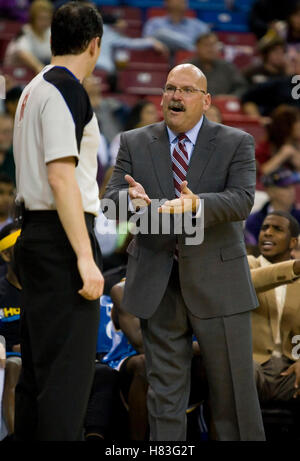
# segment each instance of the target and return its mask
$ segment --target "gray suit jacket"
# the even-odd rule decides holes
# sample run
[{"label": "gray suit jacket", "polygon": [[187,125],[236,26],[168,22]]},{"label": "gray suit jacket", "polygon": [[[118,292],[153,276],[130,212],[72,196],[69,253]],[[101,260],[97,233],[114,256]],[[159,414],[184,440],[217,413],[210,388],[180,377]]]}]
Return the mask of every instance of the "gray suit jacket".
[{"label": "gray suit jacket", "polygon": [[[251,279],[244,242],[242,222],[249,214],[253,204],[255,188],[256,176],[253,137],[243,131],[211,122],[204,118],[190,162],[187,175],[188,187],[204,201],[204,242],[198,245],[186,245],[184,236],[178,236],[179,258],[179,272],[182,295],[188,308],[196,317],[207,318],[228,315],[250,310],[256,307],[258,303]],[[168,134],[165,123],[161,122],[153,125],[123,133],[117,162],[104,196],[119,204],[119,193],[127,195],[128,185],[124,178],[125,173],[132,175],[136,181],[142,184],[151,199],[175,198]],[[131,242],[128,248],[129,257],[123,307],[135,315],[145,319],[151,317],[161,301],[167,286],[173,265],[176,236],[171,232],[167,235],[146,235],[138,234]],[[114,218],[103,206],[104,211],[108,218]]]}]

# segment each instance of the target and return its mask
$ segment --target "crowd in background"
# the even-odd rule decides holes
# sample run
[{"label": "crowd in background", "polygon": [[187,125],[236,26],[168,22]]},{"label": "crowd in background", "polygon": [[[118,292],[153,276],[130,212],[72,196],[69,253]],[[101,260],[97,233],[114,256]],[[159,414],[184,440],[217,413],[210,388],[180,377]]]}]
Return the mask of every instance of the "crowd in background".
[{"label": "crowd in background", "polygon": [[[251,214],[245,224],[245,238],[249,254],[256,256],[260,255],[259,237],[263,223],[269,213],[275,210],[290,213],[300,224],[300,0],[252,0],[219,0],[220,10],[210,9],[210,5],[218,2],[203,1],[163,0],[160,5],[137,1],[95,1],[103,16],[104,30],[100,56],[94,74],[83,82],[99,124],[101,136],[98,155],[98,181],[101,198],[116,161],[122,131],[132,130],[162,120],[160,101],[162,88],[169,69],[176,64],[189,62],[200,68],[207,77],[208,91],[212,96],[212,105],[206,115],[210,120],[243,129],[254,136],[256,149],[257,177],[256,200]],[[129,225],[109,222],[99,210],[95,231],[104,257],[105,292],[101,302],[101,320],[95,378],[86,419],[86,432],[90,439],[113,437],[139,439],[147,439],[145,398],[147,387],[138,319],[127,318],[121,307],[121,299],[127,260],[126,249],[130,236]],[[50,61],[50,28],[52,13],[64,1],[34,0],[12,1],[0,0],[0,74],[6,76],[6,98],[0,101],[0,241],[16,229],[11,227],[14,214],[15,170],[13,156],[13,129],[15,110],[24,85]],[[197,390],[191,389],[191,407],[187,410],[191,437],[206,438],[213,433],[213,422],[209,422],[209,406],[203,405],[207,396],[205,380],[199,371],[201,358],[195,344],[194,382],[202,382]],[[12,360],[6,371],[8,376],[3,397],[6,429],[6,433],[13,433],[13,391],[21,364],[19,360]],[[2,277],[6,276],[12,261],[2,256],[0,267]],[[114,434],[114,421],[119,418],[123,422],[129,420],[128,430],[123,434],[119,424]],[[298,259],[300,251],[300,239],[293,247],[292,257]],[[20,358],[19,350],[11,348],[11,355]],[[131,346],[122,334],[121,330],[128,336]],[[111,334],[105,337],[109,325]],[[0,372],[0,402],[2,377]],[[15,295],[20,288],[15,284]]]}]

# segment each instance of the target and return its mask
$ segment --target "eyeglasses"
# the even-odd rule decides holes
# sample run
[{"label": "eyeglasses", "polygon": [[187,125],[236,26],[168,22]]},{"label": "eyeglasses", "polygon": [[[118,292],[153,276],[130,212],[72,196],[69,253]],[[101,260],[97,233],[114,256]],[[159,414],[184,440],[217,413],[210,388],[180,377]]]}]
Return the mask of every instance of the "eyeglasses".
[{"label": "eyeglasses", "polygon": [[176,87],[172,85],[167,85],[163,88],[163,92],[170,96],[173,96],[177,90],[182,94],[186,97],[190,97],[191,96],[197,92],[202,92],[204,95],[207,92],[201,89],[190,87],[189,86],[181,88],[180,87]]}]

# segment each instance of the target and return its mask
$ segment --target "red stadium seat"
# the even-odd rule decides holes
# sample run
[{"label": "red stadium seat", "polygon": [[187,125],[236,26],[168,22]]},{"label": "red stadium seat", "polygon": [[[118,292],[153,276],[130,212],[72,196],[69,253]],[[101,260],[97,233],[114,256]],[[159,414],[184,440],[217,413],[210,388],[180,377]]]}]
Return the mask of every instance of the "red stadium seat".
[{"label": "red stadium seat", "polygon": [[10,41],[20,32],[22,26],[23,25],[18,22],[5,20],[6,21],[0,21],[0,61],[1,63],[4,59],[6,49]]},{"label": "red stadium seat", "polygon": [[0,71],[1,75],[8,76],[17,84],[21,86],[24,86],[28,84],[36,74],[31,70],[25,67],[18,66],[14,67],[10,67],[6,66],[7,67],[2,67]]},{"label": "red stadium seat", "polygon": [[257,62],[257,56],[251,55],[244,53],[237,53],[234,57],[232,61],[233,64],[240,70],[244,69],[253,64]]},{"label": "red stadium seat", "polygon": [[119,72],[118,76],[119,90],[127,93],[139,95],[155,95],[162,94],[162,88],[164,87],[167,75],[167,72],[153,71],[139,71],[129,70],[125,69],[125,70]]},{"label": "red stadium seat", "polygon": [[125,35],[130,37],[135,38],[141,37],[143,24],[142,17],[142,13],[140,8],[126,6],[103,6],[101,9],[102,12],[108,14],[116,15],[116,16],[125,20],[127,24],[127,26],[124,31]]},{"label": "red stadium seat", "polygon": [[168,57],[167,57],[158,52],[154,50],[148,49],[150,50],[126,50],[128,57],[128,61],[125,69],[135,70],[158,71],[166,72],[170,69]]},{"label": "red stadium seat", "polygon": [[218,108],[221,112],[222,116],[226,115],[227,114],[231,115],[231,114],[235,115],[238,114],[242,115],[243,113],[241,105],[240,100],[238,97],[230,95],[226,96],[216,96],[212,98],[212,104],[218,107]]},{"label": "red stadium seat", "polygon": [[110,91],[110,84],[108,80],[108,74],[105,70],[99,69],[94,69],[93,74],[94,76],[99,78],[101,83],[101,89],[102,93],[106,93],[106,92]]},{"label": "red stadium seat", "polygon": [[16,36],[20,31],[23,25],[19,23],[20,22],[5,20],[1,20],[0,23],[0,37],[12,38]]},{"label": "red stadium seat", "polygon": [[190,58],[195,56],[195,54],[193,51],[183,50],[178,50],[175,54],[175,65],[177,65],[188,61]]},{"label": "red stadium seat", "polygon": [[142,34],[142,24],[136,24],[134,25],[128,24],[124,31],[124,35],[133,38],[141,38]]},{"label": "red stadium seat", "polygon": [[8,39],[2,38],[0,36],[0,63],[4,61],[6,51],[7,47],[11,40],[11,38],[6,38]]},{"label": "red stadium seat", "polygon": [[101,8],[101,12],[108,14],[113,14],[118,16],[126,20],[127,21],[131,22],[133,21],[141,23],[142,21],[142,13],[140,8],[127,6],[102,6]]},{"label": "red stadium seat", "polygon": [[[165,16],[167,14],[165,8],[157,7],[151,7],[147,9],[147,14],[146,12],[147,19],[149,19],[153,17],[161,16]],[[185,14],[186,16],[191,17],[196,17],[197,15],[196,11],[190,9],[185,12]]]},{"label": "red stadium seat", "polygon": [[219,40],[223,43],[227,45],[239,45],[239,46],[243,45],[253,47],[255,47],[257,41],[256,37],[253,33],[231,32],[223,31],[219,31],[215,33],[217,34]]},{"label": "red stadium seat", "polygon": [[260,141],[265,135],[265,128],[257,118],[246,115],[236,114],[226,114],[222,116],[223,120],[222,123],[226,125],[238,128],[247,132],[251,134],[255,138],[256,143]]}]

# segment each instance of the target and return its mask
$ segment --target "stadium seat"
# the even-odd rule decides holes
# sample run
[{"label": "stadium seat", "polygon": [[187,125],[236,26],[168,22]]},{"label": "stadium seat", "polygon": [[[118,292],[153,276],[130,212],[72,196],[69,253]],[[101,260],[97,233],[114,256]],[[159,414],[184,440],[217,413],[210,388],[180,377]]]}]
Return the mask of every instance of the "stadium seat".
[{"label": "stadium seat", "polygon": [[249,13],[255,0],[235,0],[234,6],[237,11],[243,11]]},{"label": "stadium seat", "polygon": [[[162,7],[151,7],[147,9],[146,15],[147,19],[154,18],[152,17],[164,16],[167,14],[166,11],[166,9]],[[191,17],[195,17],[197,16],[196,11],[192,10],[193,9],[188,9],[185,14],[186,16]]]},{"label": "stadium seat", "polygon": [[6,75],[12,78],[18,85],[23,86],[27,85],[32,78],[36,75],[33,71],[25,67],[18,66],[14,67],[10,67],[6,66],[7,67],[2,67],[0,71],[0,74],[5,76]]},{"label": "stadium seat", "polygon": [[244,45],[245,46],[255,47],[257,41],[256,37],[253,33],[247,32],[241,33],[243,32],[221,31],[217,31],[216,34],[217,35],[219,40],[224,44],[229,45],[240,46]]},{"label": "stadium seat", "polygon": [[109,14],[113,14],[117,15],[121,17],[127,21],[132,21],[141,22],[142,20],[142,13],[140,8],[127,6],[104,6],[101,8],[101,12]]},{"label": "stadium seat", "polygon": [[142,12],[140,8],[133,7],[127,6],[104,6],[101,8],[101,12],[107,14],[112,14],[125,20],[127,24],[127,28],[125,29],[124,34],[130,37],[136,38],[137,37],[141,37],[143,23]]},{"label": "stadium seat", "polygon": [[238,114],[242,115],[243,113],[241,105],[240,100],[238,97],[230,95],[226,96],[216,96],[212,98],[212,104],[218,107],[218,108],[223,116],[229,114],[229,115],[234,114],[234,115]]},{"label": "stadium seat", "polygon": [[224,114],[222,124],[238,128],[247,132],[252,135],[257,143],[265,136],[265,128],[257,118],[246,115],[236,114]]},{"label": "stadium seat", "polygon": [[118,77],[119,91],[123,91],[127,93],[139,95],[153,95],[162,94],[162,89],[165,83],[167,75],[167,72],[153,71],[140,71],[128,70],[126,69],[118,72]]},{"label": "stadium seat", "polygon": [[157,7],[161,7],[163,6],[164,0],[126,0],[126,4],[129,6],[139,7],[142,8]]},{"label": "stadium seat", "polygon": [[110,85],[109,81],[108,74],[105,70],[99,69],[94,69],[93,74],[95,77],[99,79],[99,83],[101,86],[101,91],[102,93],[106,93],[110,91]]},{"label": "stadium seat", "polygon": [[0,62],[1,64],[4,60],[6,51],[8,45],[11,40],[9,37],[9,39],[5,39],[0,37]]},{"label": "stadium seat", "polygon": [[222,57],[226,60],[234,63],[237,67],[241,69],[253,63],[257,59],[256,50],[256,37],[251,33],[242,33],[234,32],[218,31],[216,33],[220,42],[222,46]]},{"label": "stadium seat", "polygon": [[155,71],[159,71],[168,72],[170,65],[167,57],[159,53],[154,50],[148,49],[150,50],[123,50],[127,52],[128,61],[125,69],[136,70]]},{"label": "stadium seat", "polygon": [[93,0],[93,3],[97,4],[95,5],[99,7],[100,7],[108,5],[119,6],[120,2],[119,0]]},{"label": "stadium seat", "polygon": [[2,62],[4,58],[6,50],[7,47],[9,43],[20,31],[22,26],[23,25],[18,22],[12,21],[2,21],[4,20],[0,21],[0,62]]},{"label": "stadium seat", "polygon": [[253,55],[246,53],[241,52],[237,52],[234,57],[233,56],[232,62],[237,68],[241,70],[253,64],[257,61],[257,57],[254,55]]},{"label": "stadium seat", "polygon": [[248,17],[247,13],[243,12],[233,12],[224,10],[222,11],[200,11],[199,18],[210,25],[213,30],[218,31],[248,32]]},{"label": "stadium seat", "polygon": [[22,27],[22,24],[18,22],[14,21],[5,20],[1,20],[0,23],[0,38],[5,37],[12,38],[16,36],[20,31]]},{"label": "stadium seat", "polygon": [[227,0],[190,0],[189,2],[189,6],[191,9],[209,11],[221,10],[225,10],[227,8],[226,1]]},{"label": "stadium seat", "polygon": [[175,54],[175,63],[173,64],[177,65],[185,62],[195,55],[196,54],[192,51],[184,50],[178,50]]}]

